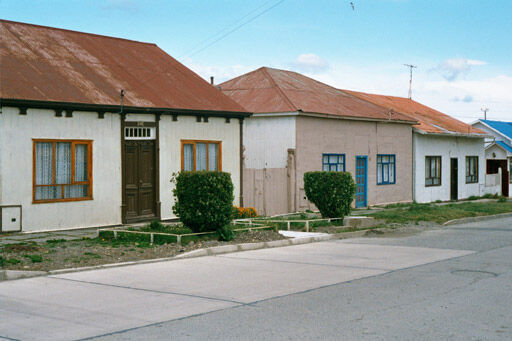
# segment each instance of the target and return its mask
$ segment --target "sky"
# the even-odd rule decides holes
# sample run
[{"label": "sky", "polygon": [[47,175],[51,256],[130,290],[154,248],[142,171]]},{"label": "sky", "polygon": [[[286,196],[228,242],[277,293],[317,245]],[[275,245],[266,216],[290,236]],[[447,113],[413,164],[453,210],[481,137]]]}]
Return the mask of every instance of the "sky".
[{"label": "sky", "polygon": [[409,69],[404,64],[417,65],[413,70],[412,95],[413,99],[466,122],[471,122],[483,117],[482,109],[488,108],[487,119],[512,121],[512,1],[508,0],[218,0],[52,0],[0,0],[0,18],[4,19],[154,43],[207,80],[212,76],[219,83],[264,66],[295,71],[338,88],[381,94],[407,97],[409,86]]}]

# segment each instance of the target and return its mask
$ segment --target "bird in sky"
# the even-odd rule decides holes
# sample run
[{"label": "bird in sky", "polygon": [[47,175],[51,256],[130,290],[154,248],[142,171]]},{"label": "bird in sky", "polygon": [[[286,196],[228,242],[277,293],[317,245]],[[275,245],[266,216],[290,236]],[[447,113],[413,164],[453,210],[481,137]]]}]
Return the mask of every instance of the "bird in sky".
[{"label": "bird in sky", "polygon": [[353,10],[355,10],[354,2],[351,1],[350,4]]}]

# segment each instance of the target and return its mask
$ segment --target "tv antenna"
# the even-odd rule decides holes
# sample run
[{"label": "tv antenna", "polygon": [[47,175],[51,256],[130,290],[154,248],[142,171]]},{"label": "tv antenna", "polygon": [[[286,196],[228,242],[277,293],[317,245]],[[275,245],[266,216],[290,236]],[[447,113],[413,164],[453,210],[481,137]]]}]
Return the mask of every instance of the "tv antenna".
[{"label": "tv antenna", "polygon": [[408,98],[411,99],[412,95],[412,74],[413,68],[417,68],[417,66],[410,64],[402,64],[405,66],[410,68],[410,78],[409,87]]},{"label": "tv antenna", "polygon": [[481,108],[481,110],[484,114],[484,119],[487,120],[487,113],[489,110],[489,108],[488,108],[484,107],[486,108]]}]

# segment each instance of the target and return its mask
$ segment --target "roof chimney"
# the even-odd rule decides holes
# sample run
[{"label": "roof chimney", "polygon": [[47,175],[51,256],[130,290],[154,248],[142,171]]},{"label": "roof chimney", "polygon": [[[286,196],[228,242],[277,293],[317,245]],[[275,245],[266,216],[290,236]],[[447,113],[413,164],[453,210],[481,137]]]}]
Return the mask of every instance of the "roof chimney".
[{"label": "roof chimney", "polygon": [[211,85],[214,85],[214,76],[210,76],[210,81]]}]

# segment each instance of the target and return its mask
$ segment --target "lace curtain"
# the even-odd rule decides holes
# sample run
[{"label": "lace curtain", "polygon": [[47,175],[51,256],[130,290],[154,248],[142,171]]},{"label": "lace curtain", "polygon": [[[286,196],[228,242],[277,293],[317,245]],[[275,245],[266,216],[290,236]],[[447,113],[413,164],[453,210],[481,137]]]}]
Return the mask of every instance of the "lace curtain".
[{"label": "lace curtain", "polygon": [[206,144],[204,143],[196,143],[196,170],[199,171],[206,170],[207,168],[207,159]]},{"label": "lace curtain", "polygon": [[193,171],[194,169],[193,150],[194,145],[190,144],[186,144],[183,146],[184,170],[187,171]]},{"label": "lace curtain", "polygon": [[[83,144],[74,144],[75,162],[72,166],[72,142],[36,142],[36,163],[35,167],[36,177],[35,200],[41,200],[62,199],[63,193],[65,198],[80,198],[88,196],[88,184],[78,184],[74,185],[72,179],[72,168],[74,165],[74,173],[75,177],[74,182],[88,182],[88,174],[87,145]],[[54,149],[55,144],[55,158],[53,155]],[[51,185],[49,186],[40,186],[42,185]],[[53,178],[55,175],[55,183]]]}]

